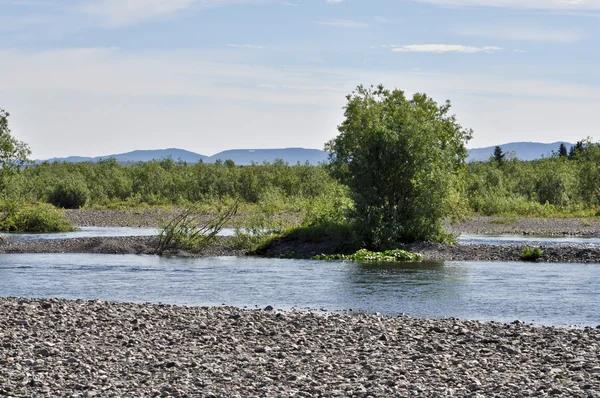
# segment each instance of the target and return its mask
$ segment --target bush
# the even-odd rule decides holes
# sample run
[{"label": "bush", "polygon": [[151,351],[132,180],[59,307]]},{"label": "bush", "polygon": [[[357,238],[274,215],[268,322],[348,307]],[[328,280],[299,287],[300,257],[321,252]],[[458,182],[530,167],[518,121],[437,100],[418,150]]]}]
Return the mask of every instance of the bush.
[{"label": "bush", "polygon": [[37,233],[66,232],[75,230],[75,228],[66,218],[63,211],[47,203],[31,204],[22,204],[13,202],[7,203],[5,202],[2,207],[2,216],[0,219],[0,230],[9,232],[26,233]]},{"label": "bush", "polygon": [[526,261],[535,261],[542,257],[543,253],[543,251],[538,247],[525,247],[522,252],[521,255],[521,260]]},{"label": "bush", "polygon": [[74,178],[69,178],[59,181],[57,184],[49,195],[48,202],[58,207],[69,209],[77,209],[84,206],[88,199],[90,193],[86,183],[82,180]]},{"label": "bush", "polygon": [[182,249],[196,251],[200,251],[208,246],[214,239],[221,230],[226,222],[237,212],[238,204],[237,202],[228,208],[223,210],[218,214],[207,221],[203,221],[198,213],[198,207],[193,205],[186,208],[170,220],[161,230],[155,252],[160,255],[167,251],[175,249]]},{"label": "bush", "polygon": [[390,262],[418,262],[422,261],[422,257],[420,254],[412,253],[402,250],[397,249],[393,250],[387,250],[383,252],[374,252],[363,249],[359,249],[356,253],[349,255],[338,254],[334,255],[319,255],[314,258],[316,260],[336,260],[359,261]]},{"label": "bush", "polygon": [[465,144],[471,138],[472,132],[461,127],[453,116],[449,115],[450,107],[449,101],[441,106],[424,94],[417,94],[408,99],[401,90],[388,91],[381,86],[374,88],[359,87],[348,98],[345,110],[345,119],[339,128],[340,134],[326,145],[331,154],[331,172],[344,184],[348,186],[354,203],[355,217],[362,230],[361,234],[367,247],[382,249],[397,247],[398,243],[420,240],[427,241],[450,241],[454,237],[444,232],[442,221],[447,217],[461,216],[465,209],[461,194],[464,189],[464,168],[467,152]]}]

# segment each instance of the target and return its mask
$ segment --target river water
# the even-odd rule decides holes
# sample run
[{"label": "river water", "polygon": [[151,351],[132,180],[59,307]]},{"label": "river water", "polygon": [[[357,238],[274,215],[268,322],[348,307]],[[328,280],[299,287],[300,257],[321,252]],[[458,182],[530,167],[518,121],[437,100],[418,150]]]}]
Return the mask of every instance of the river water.
[{"label": "river water", "polygon": [[600,285],[597,277],[600,272],[600,264],[561,264],[502,262],[459,262],[373,265],[342,262],[227,257],[198,259],[164,258],[155,256],[89,254],[2,254],[0,258],[0,296],[53,297],[164,303],[187,305],[230,305],[253,308],[271,305],[279,309],[303,308],[376,312],[393,315],[404,313],[418,317],[452,317],[483,320],[512,321],[517,319],[535,324],[593,326],[600,324]]}]

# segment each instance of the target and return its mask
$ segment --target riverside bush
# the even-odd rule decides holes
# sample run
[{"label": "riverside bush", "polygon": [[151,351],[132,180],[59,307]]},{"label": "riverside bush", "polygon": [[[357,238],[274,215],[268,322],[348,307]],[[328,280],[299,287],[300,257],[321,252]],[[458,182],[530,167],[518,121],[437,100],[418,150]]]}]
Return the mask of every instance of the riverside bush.
[{"label": "riverside bush", "polygon": [[538,247],[524,247],[520,256],[522,261],[535,261],[542,257],[543,253],[543,251]]},{"label": "riverside bush", "polygon": [[66,218],[63,210],[57,208],[48,203],[26,204],[13,202],[9,203],[5,202],[1,207],[0,230],[9,232],[26,233],[37,233],[66,232],[75,230],[75,228]]},{"label": "riverside bush", "polygon": [[174,249],[182,249],[196,251],[200,251],[205,248],[211,243],[221,230],[226,222],[237,212],[238,205],[237,202],[225,209],[224,209],[215,216],[212,216],[206,219],[206,215],[199,214],[198,207],[192,205],[184,209],[177,214],[161,229],[155,251],[157,254],[161,255],[166,251]]},{"label": "riverside bush", "polygon": [[83,180],[74,178],[71,177],[60,181],[57,184],[49,195],[48,202],[58,207],[69,209],[77,209],[83,207],[89,199],[90,192],[86,184]]}]

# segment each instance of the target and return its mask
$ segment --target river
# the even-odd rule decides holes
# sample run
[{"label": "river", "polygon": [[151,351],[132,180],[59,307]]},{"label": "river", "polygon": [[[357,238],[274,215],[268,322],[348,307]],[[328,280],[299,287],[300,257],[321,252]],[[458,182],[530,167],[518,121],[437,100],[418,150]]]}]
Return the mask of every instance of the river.
[{"label": "river", "polygon": [[53,297],[164,303],[184,305],[230,305],[253,308],[271,305],[280,309],[303,308],[376,312],[392,315],[407,314],[417,317],[451,317],[509,322],[517,319],[541,325],[580,326],[595,326],[600,324],[600,284],[597,278],[600,269],[598,264],[581,264],[498,262],[458,262],[407,264],[372,264],[236,257],[189,259],[131,255],[75,254],[1,254],[0,259],[0,296]]}]

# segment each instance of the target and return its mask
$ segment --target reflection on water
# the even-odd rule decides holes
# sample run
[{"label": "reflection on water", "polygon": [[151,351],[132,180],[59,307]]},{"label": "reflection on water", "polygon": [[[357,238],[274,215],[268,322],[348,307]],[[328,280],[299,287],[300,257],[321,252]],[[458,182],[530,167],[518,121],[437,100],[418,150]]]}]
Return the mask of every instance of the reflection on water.
[{"label": "reflection on water", "polygon": [[190,305],[274,306],[281,309],[298,308],[324,308],[330,310],[348,309],[389,314],[405,313],[425,317],[455,317],[473,319],[510,321],[517,319],[540,324],[568,325],[574,324],[595,326],[600,323],[600,287],[596,280],[600,265],[590,264],[554,264],[485,262],[458,262],[410,264],[362,264],[339,262],[228,257],[201,259],[165,258],[154,256],[73,254],[14,254],[0,256],[0,295],[9,296],[78,298],[144,302],[160,302]]}]

